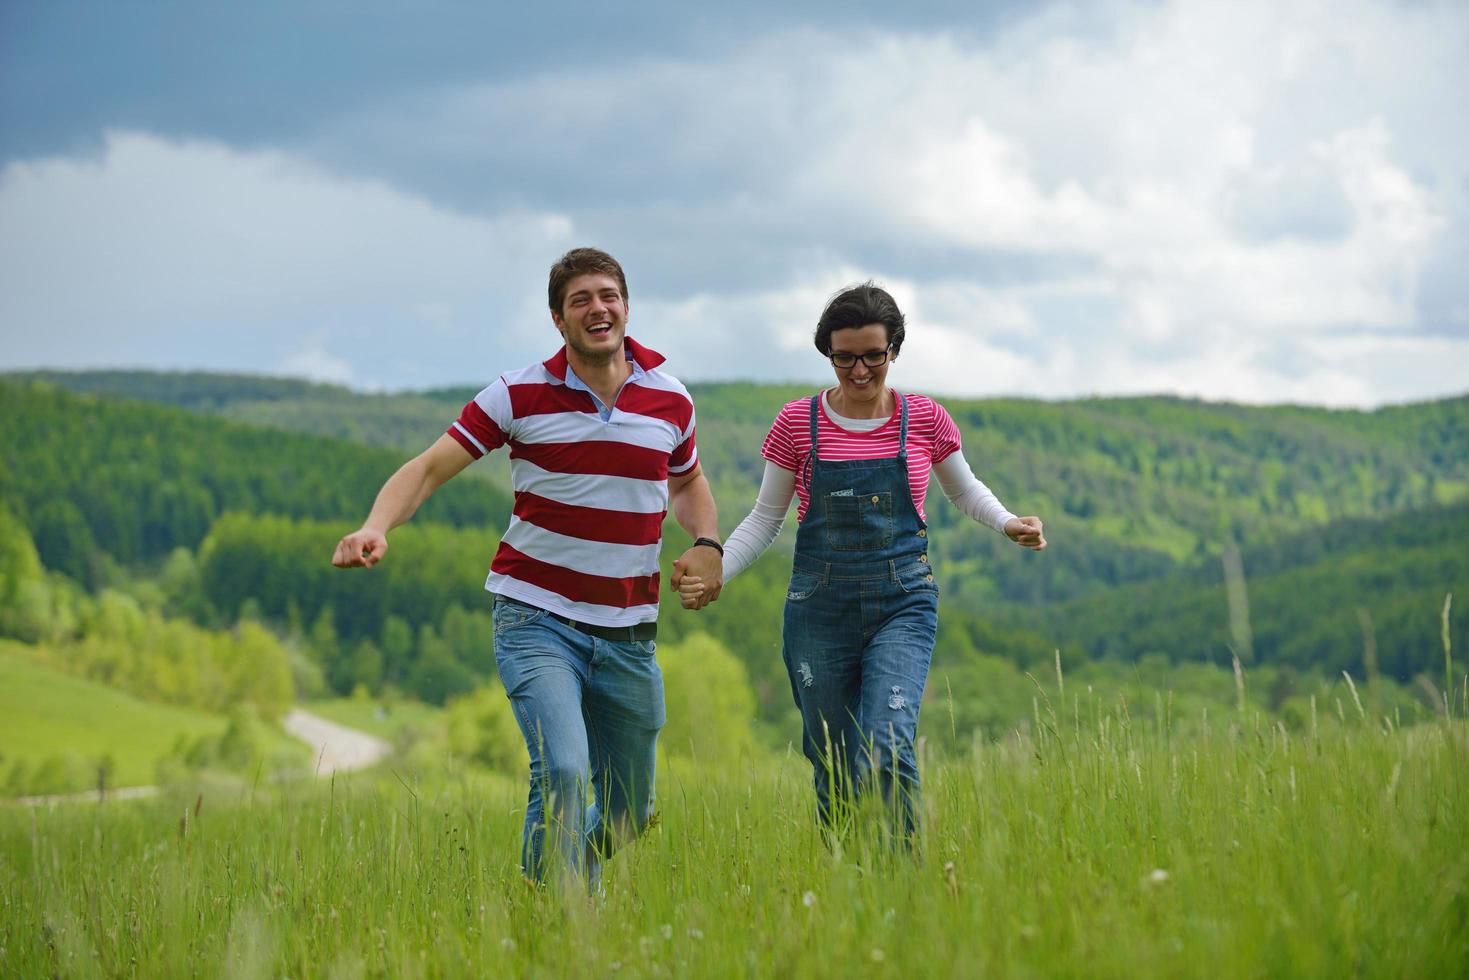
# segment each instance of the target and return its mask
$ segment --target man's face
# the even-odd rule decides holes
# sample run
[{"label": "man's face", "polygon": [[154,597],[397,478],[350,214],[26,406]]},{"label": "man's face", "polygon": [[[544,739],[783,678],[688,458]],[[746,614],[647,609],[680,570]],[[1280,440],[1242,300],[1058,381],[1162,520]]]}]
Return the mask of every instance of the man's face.
[{"label": "man's face", "polygon": [[622,355],[628,307],[615,278],[606,274],[592,273],[576,277],[567,284],[560,313],[553,313],[553,320],[568,348],[589,363],[602,364]]}]

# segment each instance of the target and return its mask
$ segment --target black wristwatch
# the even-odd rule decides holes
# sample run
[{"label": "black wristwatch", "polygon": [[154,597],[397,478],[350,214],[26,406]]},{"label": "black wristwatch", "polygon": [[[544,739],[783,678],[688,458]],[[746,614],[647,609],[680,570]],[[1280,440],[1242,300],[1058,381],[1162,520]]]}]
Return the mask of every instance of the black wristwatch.
[{"label": "black wristwatch", "polygon": [[693,541],[692,546],[706,546],[714,548],[722,557],[724,553],[722,545],[717,541],[708,537],[699,537]]}]

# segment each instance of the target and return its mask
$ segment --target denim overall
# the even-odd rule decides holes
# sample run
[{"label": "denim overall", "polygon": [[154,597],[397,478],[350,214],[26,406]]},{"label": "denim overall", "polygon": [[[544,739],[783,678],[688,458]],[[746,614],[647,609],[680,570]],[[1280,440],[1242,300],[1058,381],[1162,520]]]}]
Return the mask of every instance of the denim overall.
[{"label": "denim overall", "polygon": [[893,459],[822,461],[817,452],[818,395],[810,400],[811,453],[801,478],[809,478],[809,507],[798,530],[792,576],[784,611],[783,654],[803,723],[803,752],[812,763],[820,816],[829,827],[839,821],[843,809],[876,778],[889,814],[895,815],[907,839],[916,832],[919,782],[913,742],[936,634],[938,592],[927,554],[927,528],[912,500],[907,467],[908,412],[905,398],[897,394],[900,423],[899,454]]}]

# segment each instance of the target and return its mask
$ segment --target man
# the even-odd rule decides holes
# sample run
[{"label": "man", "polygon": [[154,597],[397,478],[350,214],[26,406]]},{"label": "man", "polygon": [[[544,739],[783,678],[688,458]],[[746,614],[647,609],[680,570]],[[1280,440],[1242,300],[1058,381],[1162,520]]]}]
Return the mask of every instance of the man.
[{"label": "man", "polygon": [[654,656],[662,520],[668,510],[696,542],[675,564],[675,579],[689,573],[714,583],[706,598],[717,598],[722,572],[715,503],[696,456],[694,406],[684,386],[658,368],[665,358],[624,335],[629,310],[625,273],[609,254],[581,247],[568,252],[551,269],[548,292],[551,317],[565,344],[551,359],[499,377],[465,406],[457,421],[428,450],[399,469],[383,486],[363,527],[339,541],[332,563],[340,567],[371,567],[386,554],[388,530],[406,521],[435,490],[471,462],[502,445],[510,445],[514,511],[485,583],[491,593],[497,666],[529,750],[531,782],[523,836],[522,869],[539,882],[548,874],[547,832],[566,873],[585,873],[591,883],[616,843],[642,832],[653,810],[656,736],[664,721],[662,678]]}]

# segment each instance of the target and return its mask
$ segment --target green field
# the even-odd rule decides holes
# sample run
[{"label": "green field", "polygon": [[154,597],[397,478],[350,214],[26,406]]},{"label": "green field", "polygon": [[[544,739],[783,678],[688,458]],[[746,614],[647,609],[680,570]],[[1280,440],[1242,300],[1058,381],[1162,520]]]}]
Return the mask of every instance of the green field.
[{"label": "green field", "polygon": [[[779,635],[791,534],[697,615],[665,605],[658,638],[670,719],[660,741],[659,820],[644,840],[612,861],[600,896],[528,887],[517,872],[525,760],[520,732],[497,681],[483,573],[507,511],[503,458],[485,464],[490,481],[456,484],[394,538],[392,558],[373,573],[341,574],[325,558],[405,451],[432,439],[472,391],[373,396],[273,379],[127,373],[0,383],[0,609],[0,796],[87,789],[110,759],[110,785],[166,783],[155,800],[0,808],[0,976],[1282,976],[1469,977],[1469,681],[1450,653],[1469,648],[1469,619],[1453,616],[1449,594],[1469,595],[1469,397],[1367,412],[1218,405],[1160,398],[1044,402],[948,400],[969,454],[1013,507],[1045,515],[1054,549],[1036,557],[932,500],[933,559],[945,596],[922,727],[926,822],[917,856],[885,846],[877,813],[833,847],[814,828],[807,768],[785,748],[798,731]],[[729,527],[753,497],[762,434],[791,389],[737,384],[700,386],[700,447]],[[309,772],[309,752],[268,723],[299,698],[312,712],[392,741],[391,760],[366,774],[276,782],[274,773]],[[69,395],[58,384],[185,407]],[[682,550],[682,531],[669,531],[664,562]]]},{"label": "green field", "polygon": [[146,702],[110,687],[56,671],[29,658],[21,645],[0,641],[0,768],[8,769],[15,760],[25,760],[34,767],[50,756],[71,755],[93,768],[104,755],[110,755],[116,762],[114,784],[120,786],[150,784],[155,781],[156,766],[181,736],[191,738],[222,733],[228,723],[224,717],[188,708]]},{"label": "green field", "polygon": [[885,847],[873,814],[836,848],[826,846],[812,824],[806,772],[789,757],[713,774],[664,773],[658,826],[608,864],[603,895],[527,887],[517,871],[520,791],[452,780],[433,787],[359,776],[188,809],[192,800],[153,800],[127,805],[0,813],[0,972],[7,976],[741,976],[1462,977],[1469,971],[1468,731],[1459,723],[1431,723],[1399,731],[1322,716],[1318,732],[1293,736],[1241,716],[1188,736],[1130,722],[1127,709],[1074,700],[1054,715],[1042,708],[1040,735],[977,746],[969,758],[927,766],[926,825],[919,856]]},{"label": "green field", "polygon": [[[220,735],[229,726],[226,717],[190,708],[144,701],[111,687],[64,673],[36,661],[25,645],[0,640],[0,778],[21,761],[33,771],[48,761],[63,763],[73,782],[64,789],[78,791],[95,787],[98,763],[106,756],[113,763],[109,786],[147,785],[156,782],[159,760],[171,754],[178,740]],[[306,749],[282,733],[273,731],[268,738],[272,754],[306,756]]]}]

